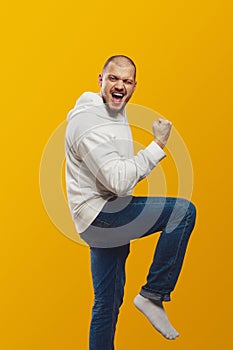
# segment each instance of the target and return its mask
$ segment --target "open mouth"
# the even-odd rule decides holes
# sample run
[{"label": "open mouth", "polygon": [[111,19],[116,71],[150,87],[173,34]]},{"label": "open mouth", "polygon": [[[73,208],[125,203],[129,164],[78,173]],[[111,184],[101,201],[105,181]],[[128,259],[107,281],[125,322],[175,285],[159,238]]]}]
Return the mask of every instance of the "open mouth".
[{"label": "open mouth", "polygon": [[116,103],[121,103],[124,96],[124,95],[123,93],[119,93],[113,92],[112,94],[113,102]]}]

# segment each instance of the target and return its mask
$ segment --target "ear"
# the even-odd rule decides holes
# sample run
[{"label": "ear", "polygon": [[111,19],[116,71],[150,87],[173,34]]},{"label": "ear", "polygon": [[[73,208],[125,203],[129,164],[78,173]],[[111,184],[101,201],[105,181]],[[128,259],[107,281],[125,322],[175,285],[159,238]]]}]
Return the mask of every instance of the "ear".
[{"label": "ear", "polygon": [[99,86],[102,86],[102,74],[99,74],[98,77],[98,82]]},{"label": "ear", "polygon": [[135,81],[133,91],[135,91],[137,85],[137,81]]}]

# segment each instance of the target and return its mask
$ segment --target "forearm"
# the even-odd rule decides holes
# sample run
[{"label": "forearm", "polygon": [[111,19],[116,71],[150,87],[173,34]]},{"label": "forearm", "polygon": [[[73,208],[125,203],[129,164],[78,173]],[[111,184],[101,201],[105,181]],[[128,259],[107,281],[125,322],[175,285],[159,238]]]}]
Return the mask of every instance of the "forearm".
[{"label": "forearm", "polygon": [[103,136],[99,137],[95,136],[90,139],[91,135],[83,140],[79,147],[80,154],[83,160],[91,172],[104,186],[108,190],[120,196],[123,196],[134,188],[138,181],[147,176],[160,160],[164,158],[165,154],[161,148],[155,142],[151,142],[151,144],[144,149],[138,152],[138,154],[128,159],[120,156],[111,139],[109,139],[103,142]]},{"label": "forearm", "polygon": [[154,140],[157,145],[162,149],[166,146],[159,140],[159,139],[155,137]]}]

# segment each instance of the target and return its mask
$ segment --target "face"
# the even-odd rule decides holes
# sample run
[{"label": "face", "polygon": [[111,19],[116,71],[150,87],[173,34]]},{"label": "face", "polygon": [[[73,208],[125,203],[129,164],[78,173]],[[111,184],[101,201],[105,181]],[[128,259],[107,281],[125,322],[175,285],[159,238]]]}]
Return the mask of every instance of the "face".
[{"label": "face", "polygon": [[128,64],[121,66],[118,65],[113,62],[110,62],[103,73],[98,76],[98,82],[101,87],[100,94],[106,104],[107,104],[110,111],[115,112],[121,112],[125,105],[130,99],[134,91],[136,86],[136,82],[134,76],[135,71],[133,66]]}]

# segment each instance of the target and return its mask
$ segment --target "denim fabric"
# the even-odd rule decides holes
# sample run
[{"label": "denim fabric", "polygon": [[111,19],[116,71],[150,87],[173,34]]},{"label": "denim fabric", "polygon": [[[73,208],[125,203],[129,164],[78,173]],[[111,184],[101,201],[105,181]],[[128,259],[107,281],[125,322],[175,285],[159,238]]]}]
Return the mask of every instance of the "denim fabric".
[{"label": "denim fabric", "polygon": [[[156,232],[161,231],[147,278],[147,282],[141,289],[140,294],[145,297],[154,300],[170,301],[170,294],[174,289],[181,269],[189,238],[195,224],[196,210],[192,203],[184,199],[157,197],[137,197],[131,196],[124,199],[114,198],[108,202],[89,228],[82,234],[82,238],[90,244],[92,277],[95,296],[90,331],[90,350],[114,350],[114,336],[119,310],[123,300],[125,280],[125,263],[129,252],[130,240],[146,236]],[[103,245],[106,238],[107,245]]]}]

